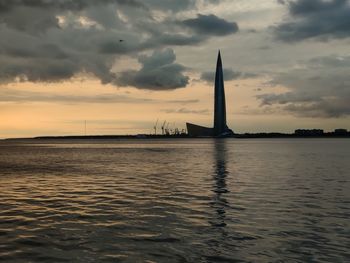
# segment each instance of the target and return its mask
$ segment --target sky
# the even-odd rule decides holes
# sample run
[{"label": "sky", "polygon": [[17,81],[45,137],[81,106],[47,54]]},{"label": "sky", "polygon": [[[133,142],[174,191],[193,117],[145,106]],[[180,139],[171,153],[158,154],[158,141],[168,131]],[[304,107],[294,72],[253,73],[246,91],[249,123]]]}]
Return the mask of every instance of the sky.
[{"label": "sky", "polygon": [[217,54],[220,48],[223,59],[228,125],[234,132],[291,132],[299,128],[319,128],[329,131],[338,128],[350,128],[350,0],[106,0],[0,0],[0,138],[23,137],[46,135],[85,135],[85,120],[87,134],[150,134],[158,118],[160,126],[165,120],[171,128],[185,129],[185,123],[190,122],[209,127],[213,126],[213,85]]}]

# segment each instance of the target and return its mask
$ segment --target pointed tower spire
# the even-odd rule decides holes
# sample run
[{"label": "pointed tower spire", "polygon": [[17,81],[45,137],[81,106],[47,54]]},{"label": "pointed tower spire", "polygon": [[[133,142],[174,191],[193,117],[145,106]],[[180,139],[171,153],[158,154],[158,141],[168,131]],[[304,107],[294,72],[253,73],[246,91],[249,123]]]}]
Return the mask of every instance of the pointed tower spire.
[{"label": "pointed tower spire", "polygon": [[193,136],[195,137],[199,136],[209,137],[207,136],[216,137],[232,137],[234,134],[232,130],[227,127],[226,120],[226,113],[225,94],[224,87],[223,70],[220,49],[218,52],[215,79],[215,86],[214,109],[214,128],[209,128],[189,123],[186,123],[189,136]]},{"label": "pointed tower spire", "polygon": [[219,49],[218,53],[217,64],[217,68],[220,67],[222,67],[222,63],[220,49]]},{"label": "pointed tower spire", "polygon": [[214,112],[214,134],[215,136],[219,136],[225,132],[227,128],[226,121],[226,114],[225,95],[224,86],[223,73],[221,56],[220,49],[218,53],[215,80],[215,91]]}]

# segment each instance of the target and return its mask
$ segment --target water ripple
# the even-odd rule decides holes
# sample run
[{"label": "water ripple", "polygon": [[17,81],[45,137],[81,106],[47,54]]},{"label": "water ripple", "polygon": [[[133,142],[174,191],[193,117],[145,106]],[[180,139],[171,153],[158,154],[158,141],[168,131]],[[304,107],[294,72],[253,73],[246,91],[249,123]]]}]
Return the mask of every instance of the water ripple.
[{"label": "water ripple", "polygon": [[349,260],[350,226],[349,164],[350,142],[345,140],[220,140],[204,140],[81,141],[0,142],[0,261],[5,262],[345,262]]}]

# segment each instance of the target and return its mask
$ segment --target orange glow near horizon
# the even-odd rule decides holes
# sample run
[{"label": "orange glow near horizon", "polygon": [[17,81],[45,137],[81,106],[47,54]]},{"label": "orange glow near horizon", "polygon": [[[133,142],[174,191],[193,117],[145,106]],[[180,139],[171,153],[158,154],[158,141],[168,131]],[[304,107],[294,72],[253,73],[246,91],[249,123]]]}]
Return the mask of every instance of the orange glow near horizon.
[{"label": "orange glow near horizon", "polygon": [[[76,79],[59,83],[17,83],[1,86],[2,90],[15,91],[20,100],[0,103],[0,138],[18,137],[75,135],[84,135],[84,122],[87,121],[87,134],[105,135],[110,134],[148,134],[152,132],[154,123],[158,118],[160,123],[165,120],[180,129],[185,128],[185,122],[191,122],[212,127],[213,115],[213,90],[212,85],[198,81],[194,81],[185,88],[169,91],[150,91],[127,87],[120,88],[110,85],[103,85],[97,80],[91,79]],[[321,126],[318,119],[302,119],[280,113],[271,114],[259,112],[259,102],[254,98],[259,92],[255,89],[264,79],[248,79],[244,80],[227,81],[225,84],[228,124],[235,132],[251,132],[274,131],[290,132],[299,127],[308,127],[335,128],[338,124],[337,120],[324,121]],[[275,92],[283,91],[284,88],[274,88]],[[110,98],[114,99],[107,102],[103,101]]]}]

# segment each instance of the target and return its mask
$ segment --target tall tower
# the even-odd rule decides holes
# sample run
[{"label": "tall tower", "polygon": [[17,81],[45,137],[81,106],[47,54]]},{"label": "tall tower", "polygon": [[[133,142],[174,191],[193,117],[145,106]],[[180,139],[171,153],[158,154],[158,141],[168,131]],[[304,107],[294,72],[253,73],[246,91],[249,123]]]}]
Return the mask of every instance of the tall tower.
[{"label": "tall tower", "polygon": [[221,55],[219,50],[216,67],[215,84],[215,88],[214,111],[214,136],[219,136],[223,135],[228,132],[232,133],[232,131],[227,127],[226,120],[226,110],[225,97],[224,84],[223,73]]},{"label": "tall tower", "polygon": [[228,137],[232,137],[234,134],[232,130],[227,127],[226,118],[226,110],[225,97],[224,84],[222,64],[220,52],[219,50],[217,61],[215,80],[215,87],[214,110],[214,128],[210,128],[197,125],[190,123],[186,123],[187,129],[189,136],[196,137],[215,137],[219,138]]}]

